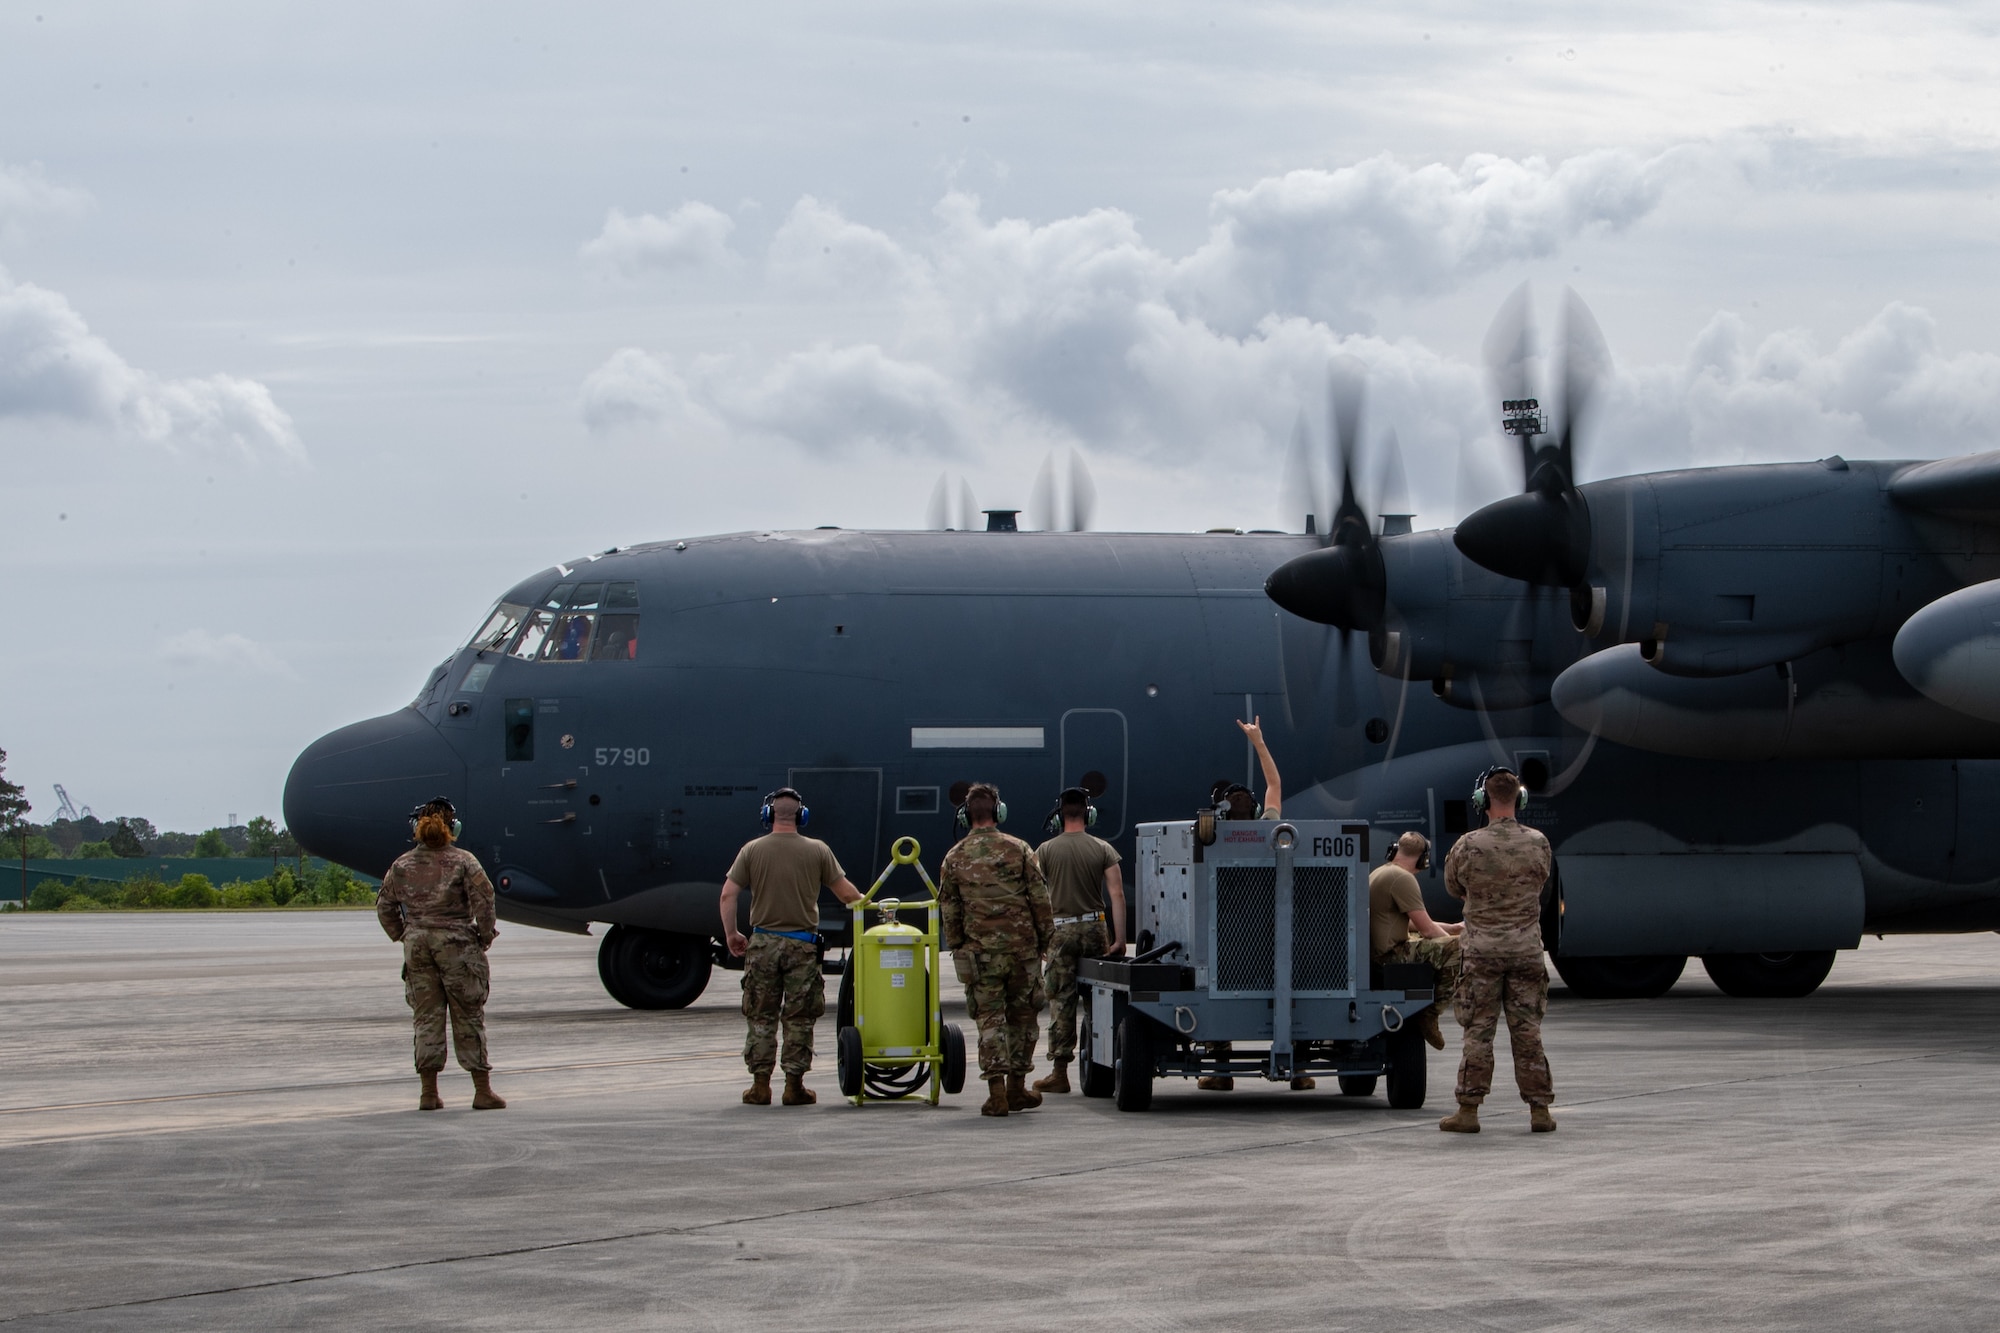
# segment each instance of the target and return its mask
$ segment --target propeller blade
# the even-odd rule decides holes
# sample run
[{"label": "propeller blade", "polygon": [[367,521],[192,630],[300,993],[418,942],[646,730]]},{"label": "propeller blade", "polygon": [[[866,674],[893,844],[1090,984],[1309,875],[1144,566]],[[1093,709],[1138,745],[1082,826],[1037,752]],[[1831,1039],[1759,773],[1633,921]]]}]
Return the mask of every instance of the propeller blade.
[{"label": "propeller blade", "polygon": [[1342,526],[1358,520],[1363,533],[1367,531],[1367,519],[1357,497],[1355,474],[1359,450],[1359,422],[1365,393],[1366,371],[1362,363],[1349,355],[1333,358],[1329,366],[1329,406],[1335,474],[1339,485],[1338,507],[1333,517],[1332,534],[1336,542],[1353,540],[1341,531]]},{"label": "propeller blade", "polygon": [[1610,351],[1594,316],[1573,288],[1564,288],[1563,328],[1564,340],[1562,423],[1557,459],[1565,486],[1574,486],[1576,474],[1574,451],[1575,433],[1603,381],[1612,374]]},{"label": "propeller blade", "polygon": [[978,522],[980,511],[972,490],[967,480],[962,476],[959,485],[959,518],[958,529],[962,531],[971,531],[984,525]]},{"label": "propeller blade", "polygon": [[933,489],[927,506],[925,526],[931,530],[944,530],[950,526],[948,479],[946,473],[941,473]]},{"label": "propeller blade", "polygon": [[1026,513],[1029,527],[1043,531],[1058,530],[1053,454],[1052,450],[1043,460],[1032,485]]},{"label": "propeller blade", "polygon": [[1288,531],[1303,515],[1304,531],[1310,534],[1323,532],[1318,489],[1315,484],[1310,430],[1303,409],[1298,415],[1291,435],[1281,476],[1279,500],[1282,525]]},{"label": "propeller blade", "polygon": [[[1482,350],[1493,394],[1502,402],[1538,399],[1537,379],[1539,367],[1533,318],[1531,284],[1524,281],[1505,298],[1484,340]],[[1520,435],[1523,488],[1527,486],[1534,462],[1533,436]]]},{"label": "propeller blade", "polygon": [[1409,532],[1409,519],[1414,516],[1397,431],[1392,427],[1386,433],[1380,446],[1382,457],[1376,482],[1374,513],[1383,519],[1382,535],[1392,535],[1389,524],[1391,519],[1399,519],[1398,532]]},{"label": "propeller blade", "polygon": [[1090,472],[1080,453],[1072,449],[1070,456],[1069,494],[1070,498],[1072,531],[1091,531],[1097,503],[1097,491]]}]

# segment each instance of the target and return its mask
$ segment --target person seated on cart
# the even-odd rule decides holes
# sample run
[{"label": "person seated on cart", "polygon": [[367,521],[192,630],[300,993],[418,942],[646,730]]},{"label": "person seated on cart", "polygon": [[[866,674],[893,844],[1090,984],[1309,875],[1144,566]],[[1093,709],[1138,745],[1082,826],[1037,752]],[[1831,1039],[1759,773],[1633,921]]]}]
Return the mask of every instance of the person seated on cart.
[{"label": "person seated on cart", "polygon": [[1435,971],[1434,1002],[1414,1018],[1431,1047],[1442,1051],[1445,1045],[1437,1015],[1454,1000],[1461,971],[1460,923],[1439,923],[1429,915],[1415,874],[1429,866],[1429,840],[1419,832],[1407,831],[1392,844],[1390,859],[1371,873],[1369,881],[1371,959],[1377,967],[1385,963],[1425,963]]},{"label": "person seated on cart", "polygon": [[[1263,736],[1260,715],[1249,722],[1236,722],[1252,746],[1259,762],[1266,789],[1262,803],[1248,787],[1225,780],[1218,781],[1211,790],[1210,804],[1217,809],[1219,818],[1237,820],[1276,819],[1281,817],[1282,785],[1280,774]],[[1233,1075],[1208,1075],[1198,1078],[1197,1087],[1204,1090],[1227,1091],[1234,1089]],[[1222,1041],[1203,1044],[1208,1054],[1227,1059],[1232,1053],[1232,1042]],[[1317,1084],[1311,1076],[1291,1079],[1290,1086],[1293,1090],[1312,1090]]]}]

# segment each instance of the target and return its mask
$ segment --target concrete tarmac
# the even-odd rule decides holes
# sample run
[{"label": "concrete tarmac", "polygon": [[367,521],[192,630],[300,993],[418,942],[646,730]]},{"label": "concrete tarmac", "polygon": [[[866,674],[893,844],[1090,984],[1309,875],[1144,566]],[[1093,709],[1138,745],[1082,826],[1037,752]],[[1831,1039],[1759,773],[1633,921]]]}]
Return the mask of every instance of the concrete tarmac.
[{"label": "concrete tarmac", "polygon": [[1669,997],[1649,1002],[1582,1001],[1555,990],[1546,1027],[1561,1131],[1531,1137],[1505,1063],[1480,1136],[1443,1136],[1457,1046],[1432,1060],[1426,1109],[1241,1082],[1230,1095],[1165,1081],[1144,1116],[1073,1095],[998,1122],[978,1116],[977,1082],[943,1104],[846,1106],[834,1093],[831,1019],[821,1022],[815,1108],[744,1108],[736,975],[719,973],[697,1005],[677,1013],[627,1012],[604,996],[594,972],[594,941],[507,926],[494,952],[489,1034],[506,1112],[469,1112],[469,1081],[448,1069],[445,1112],[418,1114],[396,951],[366,913],[0,916],[0,1324],[10,1328],[930,1329],[939,1327],[1218,1329],[1991,1328],[2000,1280],[2000,1137],[1994,1134],[2000,943],[1991,937],[1866,940],[1808,1000],[1743,1002],[1717,993],[1695,963]]}]

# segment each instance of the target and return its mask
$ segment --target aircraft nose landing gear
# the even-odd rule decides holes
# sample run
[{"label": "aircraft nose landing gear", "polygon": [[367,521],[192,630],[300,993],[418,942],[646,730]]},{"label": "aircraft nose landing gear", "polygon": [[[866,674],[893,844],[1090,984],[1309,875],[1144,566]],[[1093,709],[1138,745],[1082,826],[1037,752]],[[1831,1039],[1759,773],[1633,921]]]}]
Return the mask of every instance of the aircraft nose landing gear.
[{"label": "aircraft nose landing gear", "polygon": [[708,983],[712,968],[709,940],[692,935],[616,924],[605,936],[598,953],[599,977],[610,996],[628,1008],[655,1010],[684,1008],[698,998]]}]

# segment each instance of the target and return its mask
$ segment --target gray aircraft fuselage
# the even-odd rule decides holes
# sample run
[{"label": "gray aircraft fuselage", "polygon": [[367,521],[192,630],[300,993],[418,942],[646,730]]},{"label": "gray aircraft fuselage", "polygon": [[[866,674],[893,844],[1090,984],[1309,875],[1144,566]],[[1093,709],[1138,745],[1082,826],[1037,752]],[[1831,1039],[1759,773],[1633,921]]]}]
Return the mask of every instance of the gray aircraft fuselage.
[{"label": "gray aircraft fuselage", "polygon": [[[718,888],[738,847],[757,834],[760,797],[782,784],[801,788],[812,813],[808,832],[828,840],[857,884],[873,879],[895,837],[915,836],[932,866],[955,838],[951,788],[967,779],[996,782],[1011,810],[1006,830],[1039,842],[1042,819],[1060,788],[1101,774],[1098,832],[1131,858],[1135,823],[1189,815],[1219,777],[1263,787],[1234,719],[1259,715],[1284,776],[1286,814],[1366,819],[1385,832],[1423,828],[1438,844],[1425,892],[1435,913],[1456,919],[1435,866],[1467,822],[1466,795],[1481,768],[1504,761],[1540,788],[1524,818],[1548,832],[1573,893],[1550,937],[1579,953],[1626,954],[1852,947],[1861,932],[2000,928],[2000,851],[1975,833],[2000,789],[2000,761],[1937,759],[1698,759],[1638,750],[1577,732],[1545,701],[1489,711],[1452,705],[1426,680],[1394,680],[1372,668],[1367,641],[1280,612],[1263,593],[1269,572],[1317,545],[1311,536],[823,530],[718,535],[616,550],[524,579],[500,603],[532,612],[550,601],[604,600],[613,584],[636,606],[584,608],[570,638],[599,644],[563,660],[563,611],[551,607],[536,650],[470,644],[439,666],[410,707],[329,733],[301,754],[285,787],[287,824],[311,852],[377,875],[409,844],[404,812],[440,792],[459,804],[466,846],[495,879],[503,919],[563,930],[599,922],[708,940],[719,935]],[[1534,615],[1538,604],[1448,549],[1434,553],[1457,589],[1487,587]]]}]

